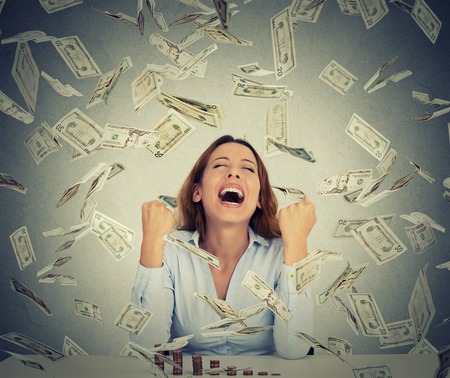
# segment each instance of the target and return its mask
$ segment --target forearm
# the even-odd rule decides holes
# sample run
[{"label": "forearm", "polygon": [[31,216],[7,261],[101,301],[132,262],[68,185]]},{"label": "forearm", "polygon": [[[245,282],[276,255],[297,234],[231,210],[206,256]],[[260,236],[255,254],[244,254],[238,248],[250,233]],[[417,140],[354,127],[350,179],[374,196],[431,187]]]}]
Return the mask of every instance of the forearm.
[{"label": "forearm", "polygon": [[307,237],[298,237],[297,239],[291,240],[287,240],[283,239],[284,247],[284,264],[290,266],[299,261],[307,257]]}]

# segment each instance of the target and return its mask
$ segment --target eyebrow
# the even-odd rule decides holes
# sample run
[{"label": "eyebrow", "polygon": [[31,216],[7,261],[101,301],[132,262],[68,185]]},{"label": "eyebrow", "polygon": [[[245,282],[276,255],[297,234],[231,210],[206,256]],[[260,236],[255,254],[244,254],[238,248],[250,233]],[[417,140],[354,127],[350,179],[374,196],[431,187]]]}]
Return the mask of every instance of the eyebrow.
[{"label": "eyebrow", "polygon": [[[245,159],[241,159],[241,161],[245,161],[251,163],[256,167],[256,163],[251,160],[247,159],[243,158]],[[230,159],[227,157],[219,157],[215,159],[214,158],[213,162],[220,159],[224,159],[229,161]]]}]

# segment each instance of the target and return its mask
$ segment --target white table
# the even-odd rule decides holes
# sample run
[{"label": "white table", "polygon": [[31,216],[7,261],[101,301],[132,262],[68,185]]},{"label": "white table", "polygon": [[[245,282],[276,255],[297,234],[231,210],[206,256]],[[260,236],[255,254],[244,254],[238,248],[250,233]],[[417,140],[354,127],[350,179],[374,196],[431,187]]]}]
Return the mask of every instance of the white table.
[{"label": "white table", "polygon": [[[219,359],[222,368],[231,365],[240,368],[251,367],[253,371],[253,376],[258,377],[258,371],[266,371],[269,378],[272,373],[277,373],[286,378],[354,378],[352,368],[387,364],[394,378],[432,378],[438,366],[438,355],[426,354],[403,355],[395,354],[388,355],[378,354],[376,355],[357,355],[345,356],[345,360],[349,362],[350,366],[331,355],[322,355],[308,356],[300,360],[286,360],[276,356],[203,356],[203,368],[209,368],[209,361],[213,359]],[[21,362],[12,357],[0,362],[0,377],[11,378],[32,378],[36,377],[69,378],[131,378],[152,377],[146,363],[135,358],[131,357],[101,356],[78,356],[68,357],[52,362],[39,355],[31,355],[33,359],[45,367],[45,372],[24,366]],[[184,375],[192,375],[192,356],[184,355]],[[171,377],[172,367],[166,364],[165,371]],[[223,372],[217,377],[227,377],[227,373]],[[243,372],[239,371],[236,376],[243,377]],[[211,377],[204,373],[202,377]]]}]

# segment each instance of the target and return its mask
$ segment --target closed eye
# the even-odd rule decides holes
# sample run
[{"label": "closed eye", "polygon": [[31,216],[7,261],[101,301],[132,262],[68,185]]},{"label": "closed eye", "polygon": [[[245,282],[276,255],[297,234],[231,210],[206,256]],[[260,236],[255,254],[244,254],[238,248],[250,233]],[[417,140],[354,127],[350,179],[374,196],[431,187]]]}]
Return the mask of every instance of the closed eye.
[{"label": "closed eye", "polygon": [[243,167],[243,169],[245,169],[253,173],[255,173],[255,170],[251,167]]}]

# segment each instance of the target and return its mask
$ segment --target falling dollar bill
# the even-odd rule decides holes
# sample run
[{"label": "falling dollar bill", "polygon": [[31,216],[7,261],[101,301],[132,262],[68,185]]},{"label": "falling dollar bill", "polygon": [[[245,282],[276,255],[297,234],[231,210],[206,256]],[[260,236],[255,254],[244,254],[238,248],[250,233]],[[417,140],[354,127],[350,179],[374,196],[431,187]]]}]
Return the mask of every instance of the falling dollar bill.
[{"label": "falling dollar bill", "polygon": [[111,149],[122,149],[122,150],[138,148],[143,148],[155,144],[159,137],[159,133],[153,130],[146,130],[115,124],[107,123],[103,131],[101,147]]},{"label": "falling dollar bill", "polygon": [[438,242],[431,226],[431,225],[426,222],[420,222],[408,227],[404,228],[407,235],[413,248],[414,253],[420,254],[428,250]]},{"label": "falling dollar bill", "polygon": [[70,36],[65,38],[55,39],[51,41],[54,46],[64,61],[75,76],[75,77],[79,79],[93,77],[101,74],[101,72],[97,65],[81,41],[78,36]]},{"label": "falling dollar bill", "polygon": [[386,138],[368,123],[355,113],[351,116],[351,119],[346,128],[345,132],[357,142],[361,146],[379,160],[381,161],[388,150],[389,144],[390,146],[390,141]]},{"label": "falling dollar bill", "polygon": [[24,142],[28,150],[32,156],[37,165],[46,157],[53,152],[60,150],[59,144],[55,141],[54,137],[49,130],[44,126],[40,126],[33,130],[26,138]]},{"label": "falling dollar bill", "polygon": [[335,356],[341,360],[341,362],[348,363],[348,362],[341,357],[340,354],[336,353],[328,348],[313,337],[312,336],[302,332],[298,331],[294,333],[296,334],[295,335],[308,345],[316,349],[322,349],[331,354]]},{"label": "falling dollar bill", "polygon": [[92,216],[91,220],[91,224],[90,231],[100,238],[103,235],[112,228],[115,232],[120,234],[126,241],[129,245],[133,245],[134,238],[135,232],[127,227],[104,214],[98,211],[95,211]]},{"label": "falling dollar bill", "polygon": [[283,321],[287,322],[292,319],[292,314],[287,307],[280,298],[273,288],[272,288],[255,273],[249,270],[246,274],[241,284],[245,288],[247,289],[262,302],[276,315]]},{"label": "falling dollar bill", "polygon": [[291,5],[291,15],[292,19],[297,20],[305,21],[307,22],[316,23],[323,7],[325,1],[309,0],[294,0]]},{"label": "falling dollar bill", "polygon": [[276,80],[279,80],[291,72],[296,66],[295,44],[291,18],[290,13],[290,7],[287,7],[271,18],[270,22],[271,28],[272,44],[274,60],[274,64],[276,73]]},{"label": "falling dollar bill", "polygon": [[270,136],[266,136],[266,139],[282,152],[288,153],[289,154],[295,157],[297,157],[309,162],[314,162],[316,161],[314,156],[312,152],[305,149],[306,148],[300,147],[295,147],[289,146],[279,142],[272,137]]},{"label": "falling dollar bill", "polygon": [[448,373],[450,369],[450,346],[448,345],[447,345],[440,350],[438,354],[439,360],[439,366],[435,373],[435,377],[438,378],[445,378],[445,376],[448,376]]},{"label": "falling dollar bill", "polygon": [[122,310],[119,314],[114,323],[117,326],[127,331],[139,336],[148,324],[153,316],[151,312],[135,305],[131,304],[127,304]]},{"label": "falling dollar bill", "polygon": [[344,96],[357,80],[357,78],[347,70],[338,63],[336,61],[332,60],[324,69],[318,77],[332,88]]},{"label": "falling dollar bill", "polygon": [[214,332],[201,332],[202,337],[212,337],[235,336],[242,336],[255,334],[260,332],[267,331],[273,329],[273,326],[253,326],[249,327],[246,327],[236,330],[212,331]]},{"label": "falling dollar bill", "polygon": [[10,240],[12,244],[13,248],[20,270],[23,270],[31,264],[36,261],[36,257],[34,252],[29,234],[26,225],[18,229],[10,235]]},{"label": "falling dollar bill", "polygon": [[126,256],[133,250],[133,246],[120,231],[113,227],[111,227],[98,237],[99,239],[108,251],[114,257],[116,261],[120,261]]},{"label": "falling dollar bill", "polygon": [[367,91],[368,88],[372,85],[382,72],[386,71],[389,68],[394,64],[398,57],[396,56],[383,63],[376,71],[366,83],[364,86],[364,90]]},{"label": "falling dollar bill", "polygon": [[220,28],[212,26],[208,26],[204,25],[202,27],[205,33],[210,37],[216,42],[218,43],[231,44],[237,46],[252,46],[253,42],[244,39],[236,36],[227,30]]},{"label": "falling dollar bill", "polygon": [[17,332],[13,332],[0,336],[5,340],[13,343],[45,357],[51,361],[56,361],[62,358],[64,358],[64,354],[63,354],[47,345],[40,342]]},{"label": "falling dollar bill", "polygon": [[361,15],[365,24],[366,28],[369,29],[375,25],[388,13],[389,9],[386,4],[385,0],[355,0],[359,9]]},{"label": "falling dollar bill", "polygon": [[385,86],[390,81],[396,83],[413,74],[410,70],[404,70],[399,72],[395,73],[384,79],[382,79],[376,82],[372,87],[367,90],[367,93],[371,93]]},{"label": "falling dollar bill", "polygon": [[328,349],[334,353],[334,354],[341,355],[351,355],[352,353],[352,346],[348,341],[334,337],[328,337]]},{"label": "falling dollar bill", "polygon": [[292,281],[298,294],[302,292],[313,283],[319,279],[320,277],[322,262],[322,253],[318,253],[312,256],[309,256],[293,264],[292,268],[292,272],[289,273],[288,276]]},{"label": "falling dollar bill", "polygon": [[160,87],[162,84],[162,78],[158,75],[152,72],[146,67],[140,74],[131,84],[132,90],[132,95],[134,107],[134,111],[139,111],[142,107],[159,93],[160,93]]},{"label": "falling dollar bill", "polygon": [[89,226],[89,223],[85,222],[80,224],[71,226],[68,230],[65,230],[61,228],[58,228],[47,231],[45,231],[42,233],[44,237],[48,237],[63,236],[72,234],[77,233]]},{"label": "falling dollar bill", "polygon": [[39,370],[44,371],[45,369],[42,365],[30,357],[29,356],[23,355],[5,350],[3,351],[9,354],[16,359],[21,362],[24,366],[32,368]]},{"label": "falling dollar bill", "polygon": [[19,105],[15,101],[8,97],[5,93],[0,90],[0,111],[26,124],[31,124],[34,120],[34,116]]},{"label": "falling dollar bill", "polygon": [[388,334],[379,338],[379,348],[384,349],[407,345],[414,344],[415,342],[415,335],[412,320],[410,319],[400,321],[386,324],[388,332]]},{"label": "falling dollar bill", "polygon": [[72,259],[72,257],[70,256],[63,256],[65,257],[61,257],[55,260],[51,263],[38,271],[37,274],[38,278],[41,274],[42,275],[49,271],[55,267],[59,267],[63,265]]},{"label": "falling dollar bill", "polygon": [[386,365],[376,365],[378,366],[373,366],[361,367],[353,368],[353,373],[355,378],[362,378],[379,377],[392,378],[394,377],[391,372],[388,366]]},{"label": "falling dollar bill", "polygon": [[41,71],[41,77],[48,82],[51,87],[59,94],[65,97],[70,97],[75,96],[79,97],[84,96],[69,84],[62,84],[59,80],[52,77],[50,75],[43,71]]},{"label": "falling dollar bill", "polygon": [[22,194],[26,194],[27,190],[27,188],[11,175],[9,174],[4,173],[0,173],[0,187],[3,187],[14,190]]},{"label": "falling dollar bill", "polygon": [[409,354],[438,354],[438,351],[434,345],[432,345],[430,341],[425,338],[422,338],[421,341],[416,344],[408,353]]},{"label": "falling dollar bill", "polygon": [[11,277],[10,284],[11,288],[13,291],[26,297],[29,299],[36,305],[48,316],[52,315],[51,311],[42,299],[38,296],[30,289],[25,286],[15,279]]},{"label": "falling dollar bill", "polygon": [[70,338],[67,336],[64,337],[63,346],[63,354],[66,356],[86,356],[89,354]]},{"label": "falling dollar bill", "polygon": [[361,170],[354,170],[345,172],[335,175],[323,180],[318,184],[317,191],[317,195],[344,195],[345,193],[352,192],[365,187],[372,178],[372,169],[365,169]]},{"label": "falling dollar bill", "polygon": [[220,262],[218,258],[210,253],[202,249],[195,246],[188,242],[171,236],[167,234],[165,234],[163,239],[178,246],[199,257],[205,261],[212,266],[220,270]]},{"label": "falling dollar bill", "polygon": [[83,0],[60,0],[56,1],[52,0],[39,0],[39,1],[41,5],[46,11],[46,12],[50,14],[58,11],[66,9],[73,6],[78,5],[83,3]]},{"label": "falling dollar bill", "polygon": [[[346,237],[353,237],[351,230],[358,227],[363,224],[371,220],[373,218],[350,219],[346,218],[342,218],[337,221],[336,229],[333,236],[337,238]],[[382,215],[377,217],[381,219],[389,226],[393,219],[395,215],[391,214],[389,215]]]},{"label": "falling dollar bill", "polygon": [[438,98],[434,98],[433,100],[430,100],[429,94],[412,90],[412,96],[414,100],[421,102],[422,104],[429,105],[436,107],[439,107],[445,105],[449,105],[450,101]]},{"label": "falling dollar bill", "polygon": [[99,306],[93,303],[86,301],[78,299],[74,299],[75,309],[75,313],[78,315],[102,322],[103,322],[102,314],[101,309]]},{"label": "falling dollar bill", "polygon": [[[269,108],[266,115],[265,132],[265,136],[270,136],[279,142],[287,145],[289,141],[289,129],[288,122],[287,101],[282,101],[279,103],[274,105]],[[265,156],[269,157],[281,154],[283,152],[274,146],[268,139],[265,139]]]},{"label": "falling dollar bill", "polygon": [[362,332],[366,336],[380,337],[388,334],[388,330],[381,313],[372,294],[364,293],[348,293],[347,295]]},{"label": "falling dollar bill", "polygon": [[272,186],[272,188],[281,191],[281,192],[285,197],[294,199],[295,200],[303,200],[305,195],[304,192],[299,189],[295,188],[288,188],[284,187]]},{"label": "falling dollar bill", "polygon": [[431,42],[434,44],[436,41],[440,31],[442,24],[441,20],[440,20],[424,0],[416,0],[413,7],[411,14],[412,17]]}]

